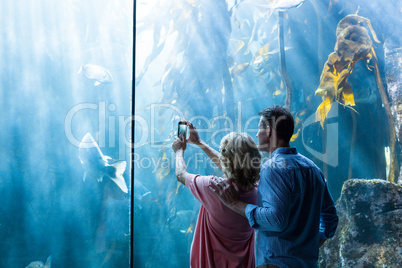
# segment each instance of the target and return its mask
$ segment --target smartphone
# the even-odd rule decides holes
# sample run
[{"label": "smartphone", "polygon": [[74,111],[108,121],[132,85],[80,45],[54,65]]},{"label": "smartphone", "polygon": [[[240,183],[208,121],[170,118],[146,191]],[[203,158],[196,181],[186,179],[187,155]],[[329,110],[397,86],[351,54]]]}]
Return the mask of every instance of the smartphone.
[{"label": "smartphone", "polygon": [[178,136],[179,138],[184,137],[184,139],[186,139],[187,131],[188,128],[186,122],[182,121],[181,120],[178,124]]}]

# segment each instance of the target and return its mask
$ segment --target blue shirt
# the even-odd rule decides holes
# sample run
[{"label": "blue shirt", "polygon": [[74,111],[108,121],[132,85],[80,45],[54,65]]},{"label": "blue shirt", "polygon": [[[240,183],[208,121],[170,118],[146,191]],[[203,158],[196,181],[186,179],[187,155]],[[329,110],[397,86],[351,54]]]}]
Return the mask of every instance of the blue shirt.
[{"label": "blue shirt", "polygon": [[319,248],[319,239],[327,239],[333,237],[338,223],[338,218],[333,200],[328,190],[327,184],[322,172],[313,162],[302,155],[298,154],[296,148],[282,147],[275,150],[268,161],[262,166],[259,186],[258,201],[258,206],[249,204],[245,211],[250,225],[258,231],[257,242],[257,265],[270,264],[285,268],[317,267]]}]

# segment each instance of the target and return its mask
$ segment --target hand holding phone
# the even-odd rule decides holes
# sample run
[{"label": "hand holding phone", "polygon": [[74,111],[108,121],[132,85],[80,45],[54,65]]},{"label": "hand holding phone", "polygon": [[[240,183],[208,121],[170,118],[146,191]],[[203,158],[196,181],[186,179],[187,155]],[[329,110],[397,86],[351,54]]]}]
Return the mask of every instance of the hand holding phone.
[{"label": "hand holding phone", "polygon": [[175,140],[172,145],[173,150],[177,153],[178,151],[183,150],[183,152],[186,148],[186,141],[187,127],[188,129],[186,122],[182,121],[180,121],[178,125],[178,136]]},{"label": "hand holding phone", "polygon": [[178,137],[181,139],[186,140],[187,132],[188,126],[187,128],[187,123],[184,121],[180,121],[178,124]]},{"label": "hand holding phone", "polygon": [[201,142],[201,140],[198,134],[198,132],[197,130],[191,122],[187,121],[186,120],[189,130],[190,134],[188,139],[187,140],[188,143],[199,145]]}]

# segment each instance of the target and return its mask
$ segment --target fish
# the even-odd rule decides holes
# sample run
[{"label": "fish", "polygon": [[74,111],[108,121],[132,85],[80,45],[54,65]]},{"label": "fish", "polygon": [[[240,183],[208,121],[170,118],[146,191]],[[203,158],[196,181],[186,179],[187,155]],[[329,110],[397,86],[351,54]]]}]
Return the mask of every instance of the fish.
[{"label": "fish", "polygon": [[298,133],[293,134],[290,140],[290,142],[291,142],[295,141],[298,137],[299,135],[300,129],[296,132]]},{"label": "fish", "polygon": [[240,64],[232,68],[229,68],[229,70],[231,73],[233,77],[237,77],[238,76],[244,72],[246,71],[250,64],[251,63],[245,62],[247,63]]},{"label": "fish", "polygon": [[292,8],[297,8],[302,5],[305,1],[306,0],[276,0],[272,3],[268,4],[261,4],[260,1],[256,0],[246,0],[237,4],[237,5],[249,3],[259,7],[266,10],[266,17],[269,18],[275,10],[276,11],[285,11]]},{"label": "fish", "polygon": [[282,91],[278,89],[274,91],[273,96],[276,96],[281,94],[282,92]]},{"label": "fish", "polygon": [[81,65],[80,70],[79,68],[78,74],[83,73],[88,79],[93,80],[95,81],[93,86],[98,86],[102,84],[109,84],[113,83],[113,79],[111,73],[105,68],[98,65],[90,64],[84,64],[86,65]]},{"label": "fish", "polygon": [[83,181],[85,181],[88,176],[95,178],[99,182],[103,181],[103,177],[109,177],[124,193],[128,193],[128,189],[124,179],[122,175],[125,171],[126,167],[126,161],[118,161],[114,160],[110,157],[103,154],[100,149],[98,145],[90,133],[87,133],[82,140],[79,146],[79,158],[85,170]]},{"label": "fish", "polygon": [[277,0],[274,5],[275,9],[279,11],[284,11],[291,8],[297,8],[302,5],[305,1],[306,0]]},{"label": "fish", "polygon": [[27,266],[25,267],[28,268],[51,268],[51,257],[50,255],[47,259],[47,260],[45,264],[41,261],[36,261],[32,262]]},{"label": "fish", "polygon": [[243,48],[245,44],[243,40],[237,39],[231,39],[228,46],[228,50],[227,54],[230,55],[235,55]]},{"label": "fish", "polygon": [[305,1],[306,0],[277,0],[272,4],[265,4],[255,3],[255,5],[268,9],[273,9],[279,11],[285,11],[288,10],[286,9],[297,8],[302,5]]},{"label": "fish", "polygon": [[260,63],[264,60],[264,56],[269,52],[269,49],[271,44],[272,43],[268,42],[259,49],[255,54],[255,56],[251,64],[256,64]]},{"label": "fish", "polygon": [[150,198],[151,192],[148,188],[147,188],[139,181],[135,179],[134,182],[134,197],[135,199],[140,201],[143,200],[147,200]]},{"label": "fish", "polygon": [[142,206],[143,201],[144,202],[149,201],[153,198],[152,196],[152,192],[147,188],[139,181],[136,179],[134,179],[134,205],[140,209],[144,208]]},{"label": "fish", "polygon": [[186,235],[191,232],[193,232],[194,223],[196,218],[195,217],[195,212],[192,210],[181,210],[177,212],[176,213],[176,208],[173,208],[170,212],[169,218],[167,220],[168,224],[171,229],[179,232]]},{"label": "fish", "polygon": [[[279,53],[280,50],[279,49],[275,49],[271,51],[268,50],[269,47],[266,47],[267,44],[265,45],[257,51],[253,60],[251,63],[253,65],[257,65],[262,63],[271,56],[275,54]],[[291,47],[285,47],[285,51],[289,50],[290,49],[294,49]]]}]

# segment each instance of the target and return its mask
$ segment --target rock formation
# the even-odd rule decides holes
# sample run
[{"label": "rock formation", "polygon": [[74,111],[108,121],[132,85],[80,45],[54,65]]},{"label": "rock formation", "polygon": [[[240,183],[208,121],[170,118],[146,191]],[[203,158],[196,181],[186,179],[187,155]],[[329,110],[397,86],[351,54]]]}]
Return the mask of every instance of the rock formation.
[{"label": "rock formation", "polygon": [[372,180],[352,179],[344,183],[341,196],[337,202],[336,206],[339,218],[339,224],[334,238],[327,241],[320,249],[320,253],[319,264],[321,268],[326,267],[330,268],[343,267],[357,268],[360,267],[368,268],[387,267],[402,267],[402,186],[397,184],[377,179]]}]

